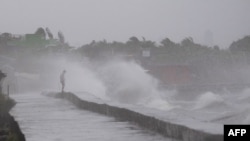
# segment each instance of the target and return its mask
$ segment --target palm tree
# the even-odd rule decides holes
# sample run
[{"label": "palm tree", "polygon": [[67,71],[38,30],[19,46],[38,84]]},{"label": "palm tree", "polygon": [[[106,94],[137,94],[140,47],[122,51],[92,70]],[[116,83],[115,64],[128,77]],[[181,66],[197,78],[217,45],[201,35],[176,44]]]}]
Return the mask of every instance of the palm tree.
[{"label": "palm tree", "polygon": [[59,41],[64,44],[65,43],[65,39],[63,34],[60,30],[58,33],[58,35]]},{"label": "palm tree", "polygon": [[53,35],[48,27],[45,29],[48,35],[49,39],[53,39]]},{"label": "palm tree", "polygon": [[36,35],[40,36],[42,39],[46,39],[46,34],[45,30],[41,27],[40,27],[36,30],[35,35]]}]

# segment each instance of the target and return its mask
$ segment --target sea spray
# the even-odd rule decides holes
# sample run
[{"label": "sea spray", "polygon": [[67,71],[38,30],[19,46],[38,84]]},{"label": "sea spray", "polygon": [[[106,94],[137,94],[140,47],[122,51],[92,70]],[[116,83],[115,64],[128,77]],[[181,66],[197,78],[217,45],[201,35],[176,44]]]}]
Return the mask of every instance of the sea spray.
[{"label": "sea spray", "polygon": [[215,109],[213,108],[217,109],[222,106],[224,106],[222,107],[226,106],[226,104],[223,98],[219,95],[215,94],[211,92],[207,92],[197,97],[197,99],[195,101],[194,109],[206,109],[204,108],[208,109],[210,108]]},{"label": "sea spray", "polygon": [[50,57],[46,57],[42,59],[37,63],[43,64],[39,70],[38,74],[39,78],[38,80],[33,80],[29,83],[37,84],[39,88],[38,91],[61,91],[61,85],[59,79],[60,74],[64,70],[66,70],[65,79],[66,80],[65,91],[76,92],[84,94],[84,93],[88,93],[94,95],[94,96],[104,100],[111,100],[122,103],[139,105],[163,110],[167,110],[171,108],[167,97],[170,93],[167,91],[163,91],[159,90],[158,85],[158,81],[153,77],[146,72],[139,64],[134,61],[130,60],[115,59],[107,61],[91,62],[86,59],[80,60],[74,60],[63,57],[57,56]]},{"label": "sea spray", "polygon": [[57,72],[57,73],[53,75],[56,75],[54,82],[58,84],[57,89],[60,89],[59,78],[59,74],[60,74],[62,70],[66,70],[66,76],[65,74],[66,81],[66,85],[65,89],[66,91],[77,92],[87,92],[93,94],[98,97],[103,99],[107,99],[106,94],[105,96],[106,90],[106,89],[103,83],[97,76],[94,70],[91,70],[91,68],[89,62],[85,61],[78,62],[65,60],[62,59],[61,61],[57,61],[56,64],[57,67],[55,72]]},{"label": "sea spray", "polygon": [[161,92],[158,88],[158,81],[146,72],[146,70],[144,69],[134,61],[116,60],[114,61],[106,62],[101,68],[99,71],[99,75],[103,81],[107,89],[107,93],[106,93],[111,99],[124,103],[135,104],[163,110],[167,110],[171,108],[171,107],[167,101],[167,100],[163,98],[163,95],[168,95],[162,91]]}]

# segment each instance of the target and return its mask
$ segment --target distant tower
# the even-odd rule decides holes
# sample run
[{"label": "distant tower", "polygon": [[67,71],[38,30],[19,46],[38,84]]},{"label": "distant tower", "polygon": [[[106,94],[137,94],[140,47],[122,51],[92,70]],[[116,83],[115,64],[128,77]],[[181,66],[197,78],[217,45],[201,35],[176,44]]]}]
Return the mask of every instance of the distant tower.
[{"label": "distant tower", "polygon": [[204,35],[204,44],[210,47],[212,47],[214,45],[213,40],[213,33],[209,30],[207,30]]}]

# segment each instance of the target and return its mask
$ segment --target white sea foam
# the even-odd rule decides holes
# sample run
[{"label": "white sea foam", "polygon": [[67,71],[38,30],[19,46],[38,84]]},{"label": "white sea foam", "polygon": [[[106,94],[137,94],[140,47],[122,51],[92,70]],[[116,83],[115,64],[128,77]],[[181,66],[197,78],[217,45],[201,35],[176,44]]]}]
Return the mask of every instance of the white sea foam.
[{"label": "white sea foam", "polygon": [[199,96],[196,100],[194,107],[194,109],[203,109],[207,108],[205,109],[212,108],[218,108],[222,106],[225,106],[225,103],[223,98],[222,97],[211,92],[207,92]]},{"label": "white sea foam", "polygon": [[115,61],[109,62],[102,66],[101,70],[99,73],[107,88],[107,94],[111,99],[124,103],[136,104],[158,109],[165,110],[167,110],[171,108],[170,104],[167,101],[164,97],[167,93],[159,90],[158,87],[158,81],[147,73],[142,67],[133,61],[124,61],[118,60],[120,61]]}]

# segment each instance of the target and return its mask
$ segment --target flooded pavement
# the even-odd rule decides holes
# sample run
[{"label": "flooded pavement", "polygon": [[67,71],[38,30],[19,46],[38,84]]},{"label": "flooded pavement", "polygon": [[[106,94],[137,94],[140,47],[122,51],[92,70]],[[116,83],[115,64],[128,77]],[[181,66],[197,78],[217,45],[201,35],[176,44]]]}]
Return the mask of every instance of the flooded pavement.
[{"label": "flooded pavement", "polygon": [[63,100],[49,97],[42,95],[38,93],[30,93],[28,94],[24,94],[12,95],[11,97],[16,100],[17,104],[11,111],[11,113],[15,118],[19,124],[22,131],[25,135],[27,141],[70,141],[80,141],[84,140],[93,141],[156,141],[175,141],[172,139],[166,138],[162,136],[157,134],[140,128],[127,122],[120,122],[111,117],[108,117],[98,114],[87,111],[77,109],[77,108],[68,102]]}]

